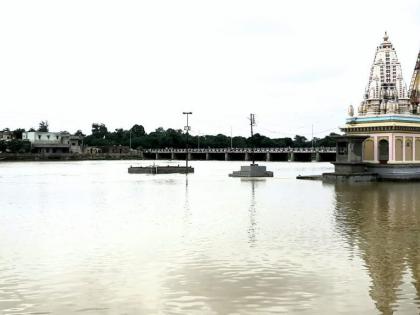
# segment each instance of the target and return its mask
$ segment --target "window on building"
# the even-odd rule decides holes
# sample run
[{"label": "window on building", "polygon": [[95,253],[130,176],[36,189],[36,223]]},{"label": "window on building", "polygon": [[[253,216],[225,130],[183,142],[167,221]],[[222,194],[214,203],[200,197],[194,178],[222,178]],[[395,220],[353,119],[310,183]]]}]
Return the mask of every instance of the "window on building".
[{"label": "window on building", "polygon": [[348,151],[348,148],[347,143],[340,142],[342,143],[338,143],[338,154],[341,155],[347,155]]}]

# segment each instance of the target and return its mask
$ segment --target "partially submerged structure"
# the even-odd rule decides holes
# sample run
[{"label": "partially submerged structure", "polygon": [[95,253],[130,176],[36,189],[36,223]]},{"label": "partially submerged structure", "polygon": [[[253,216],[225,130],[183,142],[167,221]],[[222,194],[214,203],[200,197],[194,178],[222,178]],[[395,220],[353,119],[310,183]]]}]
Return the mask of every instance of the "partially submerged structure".
[{"label": "partially submerged structure", "polygon": [[184,174],[188,175],[190,173],[194,173],[194,168],[188,165],[189,159],[189,147],[188,140],[189,132],[191,128],[189,124],[188,116],[192,114],[192,112],[182,112],[187,118],[187,124],[184,128],[186,131],[186,157],[185,161],[186,163],[184,167],[179,165],[175,166],[169,165],[163,166],[155,165],[155,164],[148,166],[138,166],[136,167],[130,166],[128,170],[129,174],[173,174],[177,173]]},{"label": "partially submerged structure", "polygon": [[357,111],[357,116],[354,115],[354,109],[351,105],[348,111],[349,117],[346,121],[346,125],[341,128],[345,135],[337,137],[337,154],[334,173],[324,174],[325,179],[347,179],[372,181],[376,179],[391,180],[420,179],[420,58],[420,52],[417,60],[408,92],[403,79],[401,66],[394,48],[386,32],[383,41],[377,48],[373,64],[371,68],[368,85],[365,91],[364,98]]},{"label": "partially submerged structure", "polygon": [[182,174],[194,173],[194,168],[190,166],[186,167],[187,166],[173,166],[169,165],[165,166],[152,165],[148,166],[140,166],[136,167],[130,166],[128,169],[128,173],[131,174],[173,174],[177,173]]},{"label": "partially submerged structure", "polygon": [[239,171],[234,171],[228,176],[232,177],[273,177],[273,172],[269,171],[266,170],[266,166],[261,166],[257,164],[250,164],[252,165],[245,166],[241,166],[241,167]]},{"label": "partially submerged structure", "polygon": [[[228,175],[231,177],[245,177],[249,178],[250,177],[273,177],[273,172],[269,171],[267,171],[265,166],[261,166],[255,163],[255,157],[254,153],[255,149],[254,145],[252,145],[251,152],[252,163],[248,166],[241,166],[241,167],[239,171],[234,171]],[[253,128],[255,125],[255,116],[254,114],[250,114],[250,124],[251,138],[253,141]]]}]

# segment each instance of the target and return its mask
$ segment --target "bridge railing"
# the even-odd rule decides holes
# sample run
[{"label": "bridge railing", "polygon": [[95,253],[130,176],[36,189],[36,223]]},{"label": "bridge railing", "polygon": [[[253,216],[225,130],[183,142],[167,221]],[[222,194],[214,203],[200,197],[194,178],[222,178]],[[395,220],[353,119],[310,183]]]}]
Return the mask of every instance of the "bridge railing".
[{"label": "bridge railing", "polygon": [[[301,148],[284,147],[280,148],[255,148],[254,151],[256,153],[335,153],[337,148],[333,147],[327,147],[305,148]],[[194,148],[190,148],[188,153],[251,153],[253,149],[249,148]],[[162,149],[144,149],[142,153],[186,153],[186,148],[164,148]]]}]

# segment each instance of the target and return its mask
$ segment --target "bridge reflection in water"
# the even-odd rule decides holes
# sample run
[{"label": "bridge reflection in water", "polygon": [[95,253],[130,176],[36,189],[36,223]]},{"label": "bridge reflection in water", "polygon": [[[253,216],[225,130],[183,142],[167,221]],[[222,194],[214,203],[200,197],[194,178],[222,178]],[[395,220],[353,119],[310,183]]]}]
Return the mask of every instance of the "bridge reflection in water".
[{"label": "bridge reflection in water", "polygon": [[[336,227],[339,232],[354,251],[359,253],[365,264],[365,268],[371,279],[371,283],[369,293],[379,311],[383,314],[391,314],[396,311],[410,312],[400,309],[408,304],[404,299],[404,291],[413,291],[413,301],[419,311],[420,293],[420,197],[418,192],[419,186],[412,183],[373,183],[353,185],[343,184],[335,184],[336,205],[335,214]],[[410,282],[412,286],[402,285]],[[407,281],[407,277],[413,279]]]},{"label": "bridge reflection in water", "polygon": [[[307,162],[313,161],[324,162],[335,161],[336,147],[321,147],[319,148],[256,148],[253,153],[251,148],[228,148],[206,149],[189,149],[188,154],[190,160],[197,160],[252,161],[252,154],[254,154],[255,161],[284,161]],[[166,160],[185,160],[187,152],[186,149],[176,149],[169,148],[165,149],[149,149],[143,150],[143,155],[145,159]]]}]

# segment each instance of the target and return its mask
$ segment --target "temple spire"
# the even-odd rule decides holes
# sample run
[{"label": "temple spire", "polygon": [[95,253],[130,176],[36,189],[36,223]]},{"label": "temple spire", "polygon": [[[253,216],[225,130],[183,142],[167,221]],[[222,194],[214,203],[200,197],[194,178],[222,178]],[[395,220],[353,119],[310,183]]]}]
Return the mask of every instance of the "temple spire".
[{"label": "temple spire", "polygon": [[364,94],[364,99],[358,110],[359,116],[364,116],[394,114],[402,114],[409,115],[418,113],[410,104],[406,85],[403,79],[401,66],[395,49],[389,39],[388,33],[385,31],[383,38],[383,42],[377,47],[374,60],[370,72],[369,81]]},{"label": "temple spire", "polygon": [[[410,85],[409,93],[411,102],[414,106],[419,106],[420,104],[420,51],[419,51],[417,59],[412,77]],[[417,108],[418,112],[420,108]]]}]

